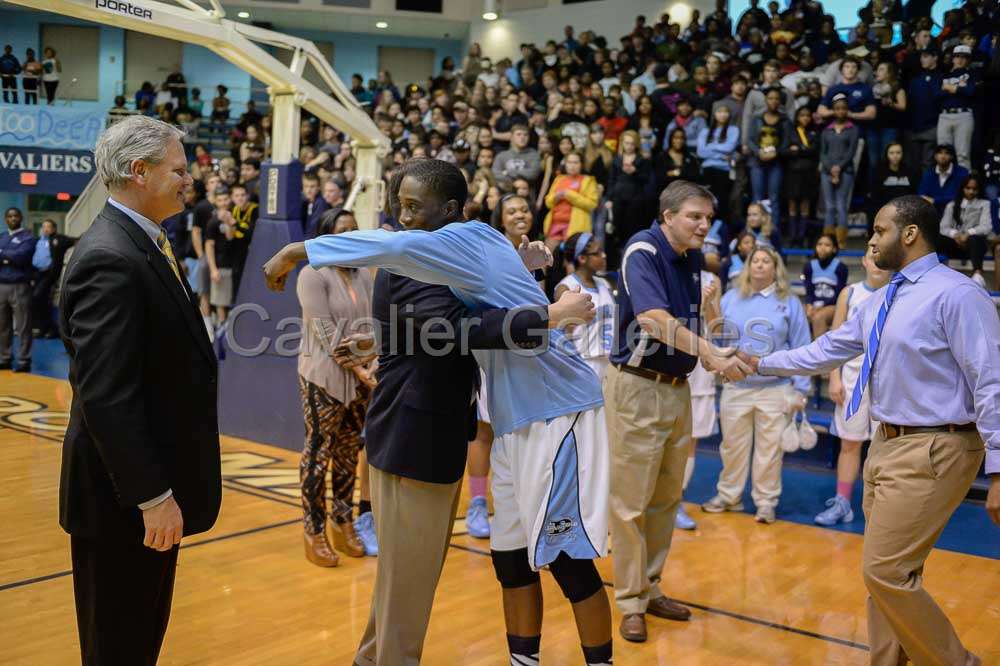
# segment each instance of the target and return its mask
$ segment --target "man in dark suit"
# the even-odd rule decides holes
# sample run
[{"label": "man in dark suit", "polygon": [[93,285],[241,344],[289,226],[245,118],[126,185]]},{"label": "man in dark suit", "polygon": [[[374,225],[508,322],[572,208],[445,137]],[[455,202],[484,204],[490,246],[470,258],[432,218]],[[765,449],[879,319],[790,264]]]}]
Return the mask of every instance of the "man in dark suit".
[{"label": "man in dark suit", "polygon": [[60,524],[71,536],[74,588],[83,663],[89,666],[155,665],[168,622],[178,550],[182,537],[208,530],[216,520],[221,501],[220,458],[217,419],[216,360],[198,311],[159,223],[184,208],[184,191],[192,185],[180,139],[183,134],[167,124],[145,116],[131,116],[106,129],[95,149],[96,167],[110,193],[108,204],[79,241],[63,278],[60,327],[69,358],[73,400],[64,445],[60,489]]},{"label": "man in dark suit", "polygon": [[51,303],[53,289],[61,273],[67,251],[75,244],[77,239],[58,233],[55,221],[51,219],[44,219],[42,226],[41,235],[36,244],[32,263],[36,271],[32,292],[32,323],[34,328],[38,330],[37,337],[54,338],[58,332],[51,310]]}]

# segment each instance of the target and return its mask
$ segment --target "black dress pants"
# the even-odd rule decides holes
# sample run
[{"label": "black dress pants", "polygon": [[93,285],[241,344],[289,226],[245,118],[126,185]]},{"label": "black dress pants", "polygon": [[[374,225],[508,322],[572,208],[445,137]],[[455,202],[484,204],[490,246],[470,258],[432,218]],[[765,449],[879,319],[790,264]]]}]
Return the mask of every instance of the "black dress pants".
[{"label": "black dress pants", "polygon": [[165,552],[158,552],[133,541],[92,539],[73,536],[71,542],[74,590],[83,666],[152,666],[156,664],[168,623],[178,554],[178,545]]},{"label": "black dress pants", "polygon": [[952,259],[970,260],[975,271],[982,271],[984,259],[987,251],[987,241],[985,236],[979,235],[970,235],[964,248],[953,239],[946,236],[940,235],[938,239],[938,251]]}]

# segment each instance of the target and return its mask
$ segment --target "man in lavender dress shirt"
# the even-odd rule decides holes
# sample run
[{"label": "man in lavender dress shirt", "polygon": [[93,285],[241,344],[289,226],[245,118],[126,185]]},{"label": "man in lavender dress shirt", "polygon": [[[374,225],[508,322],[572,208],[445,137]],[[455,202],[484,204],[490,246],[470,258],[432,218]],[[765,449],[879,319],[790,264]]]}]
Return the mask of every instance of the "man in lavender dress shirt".
[{"label": "man in lavender dress shirt", "polygon": [[1000,320],[988,294],[968,278],[940,263],[934,251],[940,220],[933,205],[914,195],[896,198],[878,212],[870,244],[877,267],[896,272],[891,283],[874,294],[852,319],[806,346],[749,360],[761,375],[824,374],[865,352],[870,373],[862,372],[860,390],[870,390],[873,419],[882,423],[874,435],[864,471],[864,511],[866,522],[862,571],[869,594],[868,616],[871,663],[877,666],[906,663],[970,665],[982,662],[964,647],[947,617],[922,586],[924,562],[952,513],[964,498],[983,461],[991,482],[986,508],[994,522],[1000,524]]}]

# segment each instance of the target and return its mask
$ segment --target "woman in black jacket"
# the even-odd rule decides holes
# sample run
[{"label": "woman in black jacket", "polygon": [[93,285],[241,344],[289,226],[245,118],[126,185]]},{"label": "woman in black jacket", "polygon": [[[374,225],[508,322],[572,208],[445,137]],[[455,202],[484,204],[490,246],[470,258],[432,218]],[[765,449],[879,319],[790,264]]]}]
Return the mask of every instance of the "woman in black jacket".
[{"label": "woman in black jacket", "polygon": [[871,235],[875,216],[879,209],[893,199],[900,196],[916,193],[921,176],[903,161],[903,145],[897,142],[892,142],[887,147],[883,158],[876,170],[868,200],[867,211],[867,224],[869,237]]},{"label": "woman in black jacket", "polygon": [[617,269],[621,249],[631,236],[638,231],[644,229],[651,221],[649,214],[649,201],[652,170],[650,161],[639,152],[639,137],[636,131],[626,130],[620,137],[617,155],[612,162],[608,175],[605,206],[612,214],[610,229],[606,238],[605,247],[609,268]]},{"label": "woman in black jacket", "polygon": [[700,181],[701,171],[700,164],[696,156],[688,149],[686,135],[683,129],[675,128],[670,134],[664,151],[658,156],[655,167],[655,191],[657,195],[671,183],[678,180]]},{"label": "woman in black jacket", "polygon": [[784,186],[788,204],[789,223],[787,237],[791,245],[801,247],[809,247],[808,230],[814,201],[819,190],[819,160],[820,136],[812,121],[812,114],[808,107],[801,107],[796,113],[795,126],[781,155],[785,159],[786,171]]}]

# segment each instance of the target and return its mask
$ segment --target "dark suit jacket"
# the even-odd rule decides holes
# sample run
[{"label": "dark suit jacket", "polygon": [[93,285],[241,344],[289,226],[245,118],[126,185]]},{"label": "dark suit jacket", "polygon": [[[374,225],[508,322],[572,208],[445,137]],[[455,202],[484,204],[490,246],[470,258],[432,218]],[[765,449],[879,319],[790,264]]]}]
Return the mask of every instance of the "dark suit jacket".
[{"label": "dark suit jacket", "polygon": [[60,525],[75,537],[113,536],[142,538],[144,529],[139,505],[172,489],[184,519],[184,532],[188,535],[208,530],[216,521],[221,499],[220,457],[217,414],[217,362],[202,319],[188,290],[178,281],[161,252],[142,228],[119,210],[108,204],[80,239],[63,277],[60,329],[70,360],[69,378],[74,394],[64,443],[60,488]]},{"label": "dark suit jacket", "polygon": [[[432,318],[443,317],[460,336],[464,319],[480,317],[481,323],[468,322],[468,349],[534,348],[546,342],[548,317],[546,308],[526,307],[511,311],[509,333],[505,341],[504,322],[508,309],[494,309],[473,313],[447,287],[427,284],[409,278],[380,271],[376,278],[373,296],[373,316],[380,324],[380,350],[377,386],[370,402],[366,424],[366,449],[369,463],[381,470],[404,477],[435,483],[453,483],[462,477],[465,467],[468,442],[476,437],[475,391],[479,383],[479,369],[474,357],[456,344],[448,353],[431,354],[419,344],[421,327]],[[442,349],[446,341],[435,339],[432,349]],[[417,341],[411,352],[406,347],[407,339]],[[443,333],[442,326],[427,329]]]}]

